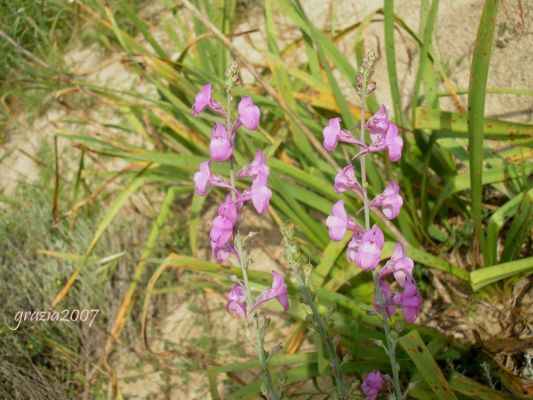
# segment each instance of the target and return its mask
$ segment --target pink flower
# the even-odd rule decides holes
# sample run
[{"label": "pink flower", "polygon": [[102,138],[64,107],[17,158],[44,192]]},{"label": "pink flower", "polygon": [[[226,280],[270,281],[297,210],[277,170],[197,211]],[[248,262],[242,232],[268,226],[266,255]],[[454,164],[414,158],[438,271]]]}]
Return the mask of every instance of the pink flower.
[{"label": "pink flower", "polygon": [[239,215],[239,211],[236,203],[232,199],[231,193],[230,195],[229,193],[223,203],[219,207],[218,211],[218,215],[229,220],[234,224],[236,224],[238,220]]},{"label": "pink flower", "polygon": [[390,121],[388,119],[388,112],[387,108],[383,105],[381,105],[376,113],[368,120],[367,125],[372,143],[372,145],[377,146],[381,145],[383,142],[390,125]]},{"label": "pink flower", "polygon": [[217,260],[217,262],[223,263],[222,262],[226,261],[230,254],[232,254],[238,257],[238,254],[234,246],[232,241],[230,241],[221,247],[217,246],[216,243],[211,242],[212,253],[213,257]]},{"label": "pink flower", "polygon": [[241,317],[243,316],[246,317],[247,311],[246,293],[243,286],[243,282],[239,282],[234,286],[228,294],[227,299],[226,310],[231,314]]},{"label": "pink flower", "polygon": [[272,271],[273,277],[273,282],[271,287],[264,290],[258,298],[252,308],[252,311],[261,304],[262,304],[276,298],[286,312],[289,308],[287,287],[283,276],[275,271]]},{"label": "pink flower", "polygon": [[375,268],[379,264],[382,249],[384,245],[384,235],[380,228],[376,225],[375,225],[363,235],[357,254],[355,256],[355,263],[361,268],[366,270]]},{"label": "pink flower", "polygon": [[205,161],[200,164],[199,169],[195,174],[193,179],[195,183],[195,189],[197,193],[201,196],[205,196],[211,187],[212,186],[216,186],[225,188],[233,190],[230,184],[226,182],[220,177],[216,175],[211,174],[210,161]]},{"label": "pink flower", "polygon": [[407,281],[405,285],[404,291],[401,293],[396,293],[394,300],[396,304],[402,307],[404,315],[405,320],[409,323],[414,323],[419,313],[422,302],[422,298],[418,293],[417,287],[414,281]]},{"label": "pink flower", "polygon": [[212,130],[210,142],[209,147],[212,160],[217,161],[225,161],[229,159],[233,153],[233,147],[231,138],[227,131],[226,127],[222,124],[216,123]]},{"label": "pink flower", "polygon": [[376,400],[377,396],[383,387],[384,381],[379,371],[375,371],[367,374],[361,388],[366,397],[366,400]]},{"label": "pink flower", "polygon": [[405,287],[406,283],[413,280],[412,273],[414,266],[413,260],[406,256],[405,248],[402,243],[398,242],[393,252],[391,259],[388,261],[380,272],[378,276],[380,279],[387,275],[392,273],[396,281],[402,288]]},{"label": "pink flower", "polygon": [[368,204],[372,207],[380,207],[382,210],[385,217],[389,219],[393,219],[397,217],[403,204],[403,199],[399,192],[399,185],[394,182],[390,182],[386,187],[382,194],[378,195]]},{"label": "pink flower", "polygon": [[209,237],[213,250],[217,249],[231,252],[227,244],[231,244],[231,248],[233,244],[234,229],[238,219],[238,212],[237,205],[232,200],[230,195],[228,194],[224,202],[220,205],[217,216],[213,221]]},{"label": "pink flower", "polygon": [[251,188],[245,190],[239,198],[239,202],[251,200],[254,207],[259,214],[265,213],[268,209],[270,200],[272,196],[272,192],[267,185],[268,180],[268,176],[261,173],[258,173],[253,180]]},{"label": "pink flower", "polygon": [[324,139],[323,144],[327,151],[330,152],[334,151],[339,141],[342,142],[356,144],[360,144],[360,142],[354,138],[351,132],[347,130],[342,130],[340,127],[341,117],[337,117],[329,120],[327,126],[323,130],[323,137]]},{"label": "pink flower", "polygon": [[268,177],[269,175],[269,168],[266,164],[266,158],[263,152],[257,149],[254,159],[251,164],[245,166],[236,174],[236,178],[247,177],[254,177],[259,174],[262,174]]},{"label": "pink flower", "polygon": [[389,157],[392,162],[396,162],[400,159],[403,146],[403,140],[398,133],[398,127],[393,123],[388,120],[388,112],[385,106],[382,105],[373,117],[368,121],[367,125],[372,143],[368,147],[367,145],[356,143],[362,147],[362,149],[354,158],[358,157],[367,153],[376,152],[387,149],[389,154]]},{"label": "pink flower", "polygon": [[348,244],[346,252],[347,262],[355,263],[357,253],[358,253],[361,242],[362,236],[363,238],[364,231],[358,224],[355,229],[351,240]]},{"label": "pink flower", "polygon": [[212,99],[212,93],[211,95],[212,88],[212,84],[206,84],[200,91],[196,96],[195,101],[192,107],[192,115],[195,116],[202,112],[207,108],[209,108],[213,111],[223,115],[225,115],[223,108],[218,102]]},{"label": "pink flower", "polygon": [[353,166],[350,162],[340,173],[336,175],[335,180],[335,191],[337,194],[351,190],[356,190],[362,193],[363,189],[357,181],[355,175],[355,171]]},{"label": "pink flower", "polygon": [[386,315],[390,318],[395,313],[397,306],[395,299],[397,293],[393,292],[389,284],[381,279],[378,279],[377,282],[380,288],[383,303],[381,305],[375,290],[374,303],[374,307],[377,312],[381,312],[385,311]]},{"label": "pink flower", "polygon": [[258,106],[254,104],[251,97],[243,97],[239,103],[238,108],[239,116],[237,121],[235,125],[235,130],[239,127],[241,123],[249,130],[256,130],[259,124],[260,116],[260,110]]},{"label": "pink flower", "polygon": [[345,209],[343,200],[340,200],[332,206],[332,214],[327,218],[326,223],[329,231],[329,235],[332,240],[337,242],[343,239],[345,234],[348,229],[355,230],[357,225],[355,221],[352,217],[348,217]]},{"label": "pink flower", "polygon": [[209,190],[212,184],[211,179],[211,174],[210,165],[209,161],[205,161],[200,164],[198,172],[196,172],[193,179],[195,183],[195,189],[197,193],[201,196],[205,196]]},{"label": "pink flower", "polygon": [[209,237],[212,245],[213,246],[223,248],[229,242],[233,239],[234,222],[228,218],[218,215],[213,221]]},{"label": "pink flower", "polygon": [[391,123],[386,135],[386,146],[388,150],[390,161],[395,162],[401,158],[401,154],[403,146],[403,139],[399,136],[398,132],[398,128],[395,124]]}]

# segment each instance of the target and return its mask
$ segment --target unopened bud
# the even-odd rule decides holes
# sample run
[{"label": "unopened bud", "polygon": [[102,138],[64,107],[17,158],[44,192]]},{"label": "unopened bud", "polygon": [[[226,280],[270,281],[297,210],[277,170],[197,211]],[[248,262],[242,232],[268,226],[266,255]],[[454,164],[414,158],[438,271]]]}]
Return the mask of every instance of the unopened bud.
[{"label": "unopened bud", "polygon": [[271,353],[273,355],[274,355],[280,351],[283,347],[282,343],[278,343],[272,348]]},{"label": "unopened bud", "polygon": [[367,95],[369,95],[373,93],[375,91],[376,87],[376,82],[374,81],[370,81],[367,88]]}]

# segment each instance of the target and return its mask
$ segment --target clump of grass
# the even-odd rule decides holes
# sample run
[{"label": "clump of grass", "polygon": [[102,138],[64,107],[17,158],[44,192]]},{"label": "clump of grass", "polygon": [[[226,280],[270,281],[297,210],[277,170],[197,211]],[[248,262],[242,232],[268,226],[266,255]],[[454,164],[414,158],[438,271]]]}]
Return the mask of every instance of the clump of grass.
[{"label": "clump of grass", "polygon": [[[68,322],[23,321],[17,330],[11,330],[18,325],[14,319],[18,311],[48,310],[54,297],[78,263],[49,257],[41,254],[38,250],[44,249],[73,254],[83,254],[94,231],[96,221],[81,214],[71,232],[67,224],[54,226],[52,212],[52,191],[41,183],[31,185],[22,183],[9,203],[0,205],[0,301],[2,305],[0,336],[0,397],[8,399],[66,399],[75,397],[90,389],[85,385],[93,376],[101,342],[105,333],[105,321],[110,312],[107,300],[112,297],[110,280],[96,272],[97,265],[87,268],[60,309],[99,309],[100,313],[90,328],[88,322]],[[110,242],[103,241],[97,253],[106,254],[111,253]],[[93,383],[91,389],[93,396],[99,387]]]}]

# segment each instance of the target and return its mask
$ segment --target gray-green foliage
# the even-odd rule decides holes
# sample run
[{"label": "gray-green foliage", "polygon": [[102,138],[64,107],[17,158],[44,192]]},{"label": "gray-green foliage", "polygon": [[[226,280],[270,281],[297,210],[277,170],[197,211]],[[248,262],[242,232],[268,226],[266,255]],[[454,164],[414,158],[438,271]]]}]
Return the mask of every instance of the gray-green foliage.
[{"label": "gray-green foliage", "polygon": [[100,313],[91,328],[86,322],[57,322],[23,321],[15,332],[9,328],[17,326],[14,319],[18,311],[47,310],[65,280],[77,264],[39,255],[38,248],[78,254],[83,252],[94,230],[94,220],[80,216],[72,232],[68,233],[68,225],[53,226],[51,192],[44,187],[23,185],[15,198],[17,203],[2,204],[0,215],[0,300],[2,307],[0,318],[0,398],[39,399],[63,399],[70,398],[83,389],[82,381],[86,365],[96,358],[105,315],[109,314],[105,298],[109,298],[110,283],[95,272],[95,266],[88,268],[60,309],[100,309]]}]

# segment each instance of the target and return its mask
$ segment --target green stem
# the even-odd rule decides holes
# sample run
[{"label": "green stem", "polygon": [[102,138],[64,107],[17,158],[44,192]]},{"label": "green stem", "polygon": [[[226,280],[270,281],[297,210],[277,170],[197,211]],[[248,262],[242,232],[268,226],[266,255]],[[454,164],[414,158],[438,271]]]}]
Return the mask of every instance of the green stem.
[{"label": "green stem", "polygon": [[[364,210],[365,226],[365,230],[370,230],[370,218],[367,189],[368,185],[366,174],[366,165],[365,161],[366,155],[362,155],[360,158],[361,178],[362,185],[363,189],[363,202]],[[361,116],[360,137],[360,141],[365,144],[365,100],[367,93],[367,82],[365,82],[362,89],[361,96]]]},{"label": "green stem", "polygon": [[376,287],[376,295],[378,299],[378,303],[382,305],[380,314],[383,322],[383,326],[386,340],[388,353],[391,365],[391,368],[393,376],[393,382],[395,393],[396,399],[400,400],[403,398],[400,385],[399,376],[398,365],[396,361],[395,352],[396,348],[394,342],[392,341],[390,329],[386,312],[384,305],[384,301],[380,286],[377,281],[377,272],[375,269],[372,273],[375,289]]},{"label": "green stem", "polygon": [[296,278],[296,284],[303,296],[306,303],[310,308],[318,327],[319,333],[326,348],[330,362],[330,365],[334,373],[334,377],[340,400],[346,400],[347,398],[346,389],[343,381],[341,367],[333,344],[329,336],[327,327],[319,312],[317,307],[313,300],[313,296],[308,288],[305,284],[298,266],[290,249],[293,244],[287,243],[287,257]]},{"label": "green stem", "polygon": [[[268,391],[272,400],[280,399],[275,390],[270,373],[268,362],[264,347],[264,337],[260,328],[257,312],[254,312],[252,316],[253,323],[257,344],[257,349],[259,357],[263,370],[263,377]],[[248,260],[246,255],[243,250],[242,242],[239,231],[237,226],[235,240],[236,249],[240,266],[242,271],[248,307],[248,315],[254,303],[254,301],[248,275]],[[227,106],[226,125],[227,131],[231,134],[232,130],[231,111],[231,82],[229,82],[227,92]],[[233,189],[236,188],[235,181],[234,161],[232,156],[229,161],[230,165],[230,183]],[[233,202],[237,200],[235,190],[232,190],[231,193]]]},{"label": "green stem", "polygon": [[[377,279],[377,271],[373,269],[372,273],[373,281],[376,292],[376,296],[379,304],[382,311],[380,313],[382,318],[384,331],[386,339],[389,358],[390,360],[396,399],[399,400],[403,399],[399,379],[398,367],[395,356],[395,346],[392,340],[388,319],[385,308],[383,306],[385,302],[379,285]],[[365,231],[370,230],[370,211],[368,201],[367,191],[368,183],[366,179],[365,159],[366,155],[360,156],[361,172],[361,182],[363,189],[363,201],[365,220]],[[361,142],[365,143],[365,100],[367,93],[367,86],[368,82],[364,81],[362,85],[362,89],[360,94],[361,114],[361,127],[360,138]]]}]

